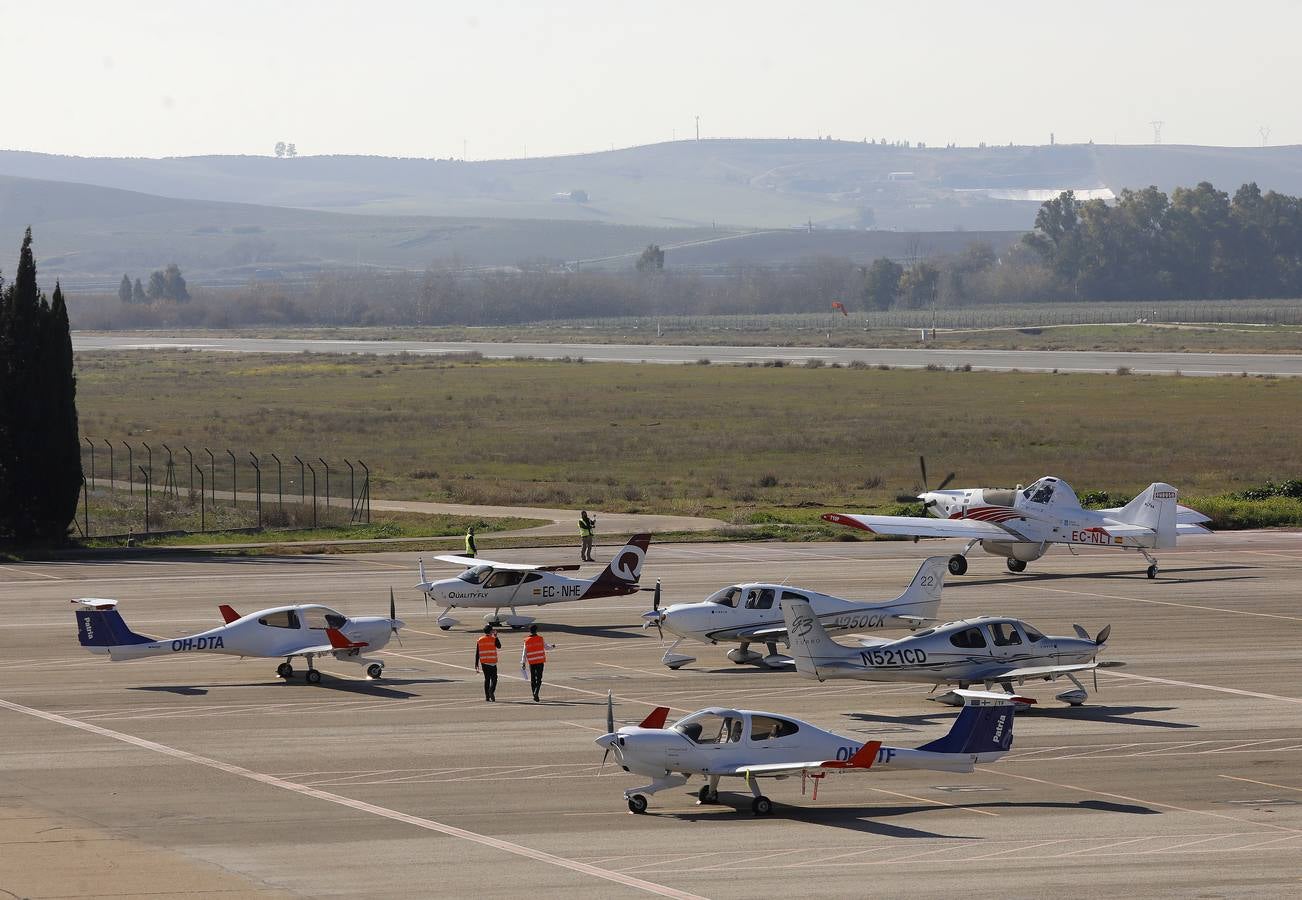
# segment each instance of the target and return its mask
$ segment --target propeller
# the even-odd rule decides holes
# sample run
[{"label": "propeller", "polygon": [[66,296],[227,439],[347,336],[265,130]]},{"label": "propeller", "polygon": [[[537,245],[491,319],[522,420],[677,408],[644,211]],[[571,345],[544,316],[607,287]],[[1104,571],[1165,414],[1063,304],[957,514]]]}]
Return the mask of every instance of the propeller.
[{"label": "propeller", "polygon": [[395,598],[392,586],[390,589],[390,598],[389,617],[391,625],[391,631],[394,637],[401,648],[403,645],[400,636],[397,623]]},{"label": "propeller", "polygon": [[[614,714],[613,709],[613,693],[608,689],[606,717],[606,730],[607,734],[613,734],[615,730]],[[607,744],[598,774],[601,775],[603,771],[612,748]]]},{"label": "propeller", "polygon": [[[907,503],[914,502],[920,499],[920,495],[933,489],[928,487],[928,478],[925,457],[920,455],[919,460],[921,476],[921,488],[913,495],[897,495],[896,502]],[[956,472],[950,472],[933,490],[939,491],[944,490],[956,476]],[[935,505],[935,501],[924,501],[924,509]]]},{"label": "propeller", "polygon": [[[1101,629],[1093,640],[1096,645],[1096,650],[1094,660],[1097,661],[1097,651],[1107,640],[1110,634],[1111,629],[1111,625],[1107,624]],[[1092,670],[1094,691],[1098,693],[1097,667]],[[1088,640],[1088,634],[1078,626],[1076,626],[1079,634]]]},{"label": "propeller", "polygon": [[663,616],[660,611],[661,599],[661,581],[657,579],[654,589],[644,588],[640,590],[654,590],[652,610],[642,615],[644,629],[653,623],[657,629],[661,642],[663,642],[663,633],[662,626]]}]

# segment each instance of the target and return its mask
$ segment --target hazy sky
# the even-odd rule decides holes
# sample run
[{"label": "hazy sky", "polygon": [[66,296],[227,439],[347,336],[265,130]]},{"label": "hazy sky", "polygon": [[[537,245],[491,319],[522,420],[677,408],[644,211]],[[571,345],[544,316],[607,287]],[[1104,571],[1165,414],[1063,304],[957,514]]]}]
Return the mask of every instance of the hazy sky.
[{"label": "hazy sky", "polygon": [[302,154],[349,153],[436,157],[466,154],[471,159],[582,152],[689,137],[699,113],[702,137],[817,136],[944,142],[1046,143],[1052,130],[1060,141],[1151,143],[1151,120],[1164,119],[1163,142],[1259,146],[1261,125],[1270,126],[1270,144],[1302,143],[1297,102],[1302,3],[1295,0],[1066,2],[824,0],[724,2],[590,0],[442,2],[247,0],[0,1],[0,69],[6,76],[0,147],[86,155],[182,155],[206,153],[269,153],[277,140],[294,141]]}]

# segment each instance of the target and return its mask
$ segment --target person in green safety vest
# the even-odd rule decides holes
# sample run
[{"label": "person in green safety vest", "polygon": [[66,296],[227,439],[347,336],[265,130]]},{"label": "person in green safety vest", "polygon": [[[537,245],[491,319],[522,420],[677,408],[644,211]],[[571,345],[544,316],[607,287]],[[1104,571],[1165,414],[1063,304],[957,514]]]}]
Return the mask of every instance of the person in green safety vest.
[{"label": "person in green safety vest", "polygon": [[477,556],[477,550],[475,540],[475,529],[474,525],[470,525],[467,530],[465,536],[465,556],[473,558]]},{"label": "person in green safety vest", "polygon": [[579,528],[581,536],[581,561],[594,561],[592,554],[593,540],[596,522],[595,518],[589,517],[588,511],[582,510],[579,522]]}]

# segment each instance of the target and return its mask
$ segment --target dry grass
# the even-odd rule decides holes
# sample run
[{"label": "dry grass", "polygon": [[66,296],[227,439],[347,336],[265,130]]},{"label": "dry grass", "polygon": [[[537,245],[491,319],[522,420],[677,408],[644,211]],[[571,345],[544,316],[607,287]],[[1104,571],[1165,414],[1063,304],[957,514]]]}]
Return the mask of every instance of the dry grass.
[{"label": "dry grass", "polygon": [[[219,457],[218,484],[230,484],[219,459],[226,447],[289,459],[294,454],[331,459],[336,496],[346,492],[341,458],[365,459],[375,474],[375,495],[484,504],[538,505],[719,515],[737,521],[756,509],[855,507],[886,502],[897,492],[917,485],[917,454],[926,453],[935,479],[955,468],[959,484],[1017,484],[1052,472],[1079,489],[1134,493],[1153,480],[1168,480],[1190,495],[1213,494],[1297,475],[1302,379],[1132,377],[789,367],[641,366],[530,361],[449,361],[400,357],[240,356],[177,352],[84,354],[78,358],[82,432],[91,436],[213,448]],[[241,469],[241,490],[251,473]]]}]

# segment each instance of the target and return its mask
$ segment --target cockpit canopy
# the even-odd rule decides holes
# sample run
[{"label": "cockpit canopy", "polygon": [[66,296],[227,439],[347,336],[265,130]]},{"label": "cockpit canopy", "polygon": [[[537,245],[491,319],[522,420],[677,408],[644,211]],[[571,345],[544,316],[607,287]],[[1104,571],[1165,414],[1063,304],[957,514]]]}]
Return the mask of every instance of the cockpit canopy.
[{"label": "cockpit canopy", "polygon": [[1048,476],[1039,479],[1021,492],[1022,496],[1031,503],[1047,506],[1052,503],[1058,505],[1079,506],[1079,502],[1069,485],[1057,478]]},{"label": "cockpit canopy", "polygon": [[692,714],[676,722],[672,728],[698,745],[739,743],[746,739],[753,741],[767,741],[776,740],[796,734],[800,730],[797,722],[765,714],[754,714],[731,710],[711,709]]},{"label": "cockpit canopy", "polygon": [[974,622],[963,622],[921,632],[916,636],[922,636],[951,627],[949,643],[958,649],[983,649],[989,646],[1000,647],[1016,646],[1037,643],[1045,639],[1045,635],[1030,625],[1019,620],[1003,619],[993,619]]},{"label": "cockpit canopy", "polygon": [[295,609],[291,608],[272,612],[257,619],[260,624],[269,627],[293,629],[304,628],[319,630],[330,628],[342,628],[347,622],[347,617],[331,608],[320,605],[309,605]]},{"label": "cockpit canopy", "polygon": [[740,586],[733,585],[728,587],[723,588],[710,595],[705,602],[735,608],[742,593]]},{"label": "cockpit canopy", "polygon": [[459,580],[475,585],[479,585],[493,570],[492,565],[476,565],[464,571],[456,577]]}]

